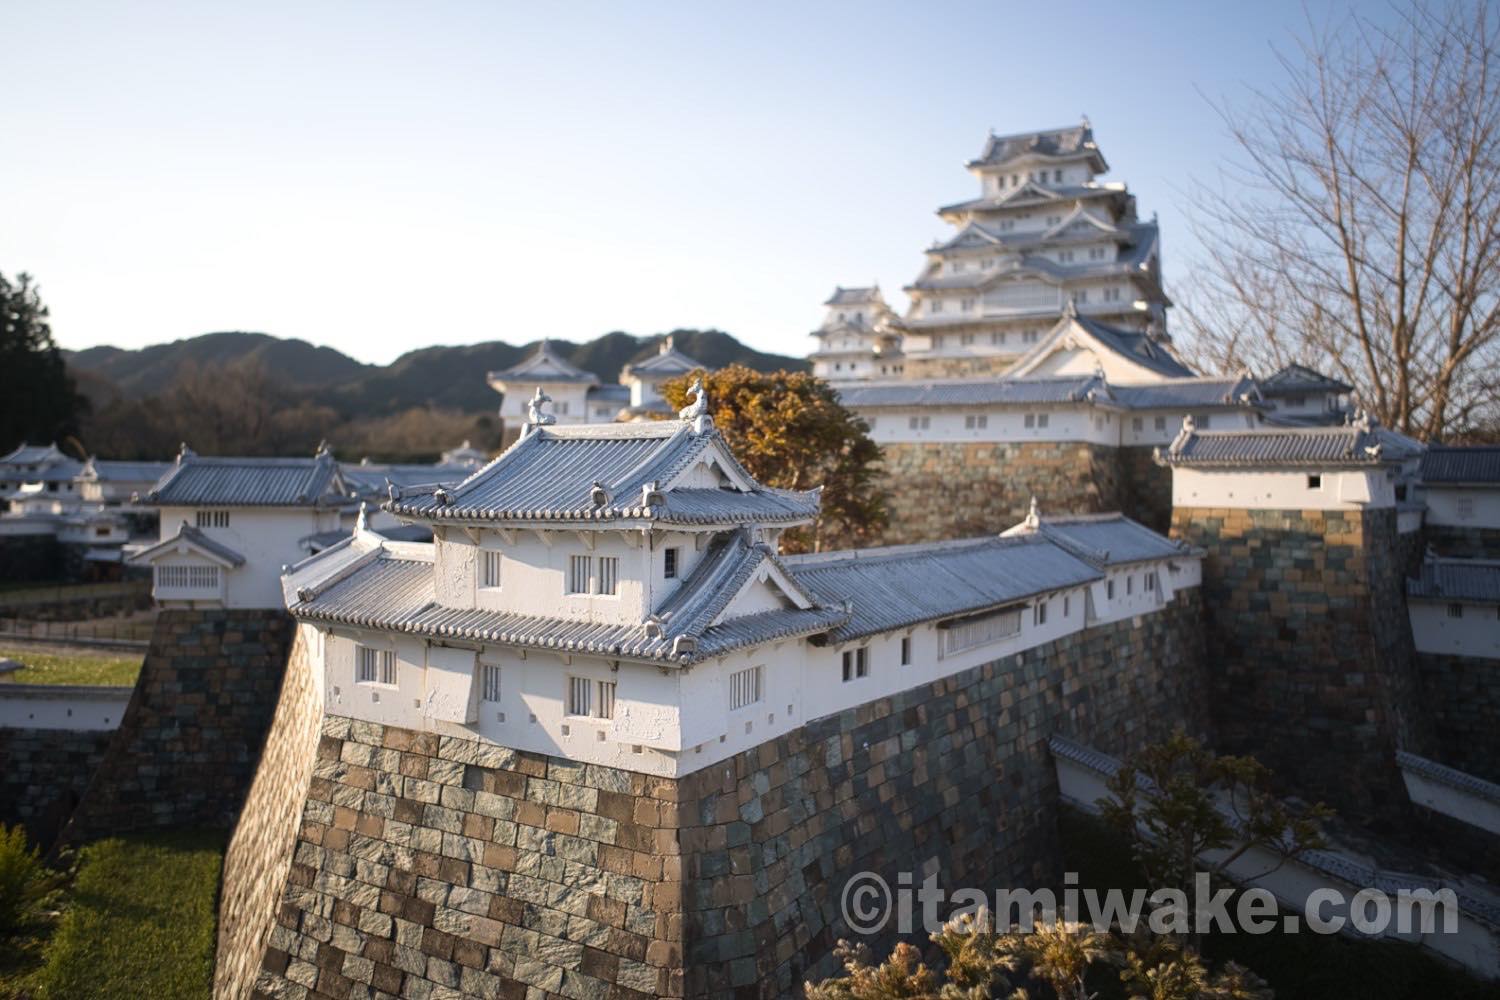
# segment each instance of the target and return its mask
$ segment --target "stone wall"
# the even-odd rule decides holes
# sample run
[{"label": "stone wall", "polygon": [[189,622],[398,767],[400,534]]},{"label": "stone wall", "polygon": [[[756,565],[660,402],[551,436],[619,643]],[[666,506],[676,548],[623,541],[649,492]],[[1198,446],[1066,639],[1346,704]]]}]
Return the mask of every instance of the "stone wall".
[{"label": "stone wall", "polygon": [[1496,682],[1500,661],[1441,654],[1420,653],[1416,655],[1423,705],[1431,715],[1435,736],[1432,758],[1439,762],[1492,782],[1500,782],[1500,683]]},{"label": "stone wall", "polygon": [[253,781],[230,840],[225,857],[220,891],[214,995],[220,999],[246,997],[254,981],[292,860],[292,851],[317,750],[323,715],[321,676],[315,672],[305,629],[294,640],[276,708]]},{"label": "stone wall", "polygon": [[834,970],[834,942],[849,933],[839,914],[839,889],[857,871],[877,870],[895,886],[897,872],[938,871],[948,887],[1051,884],[1056,879],[1056,787],[1046,742],[1054,731],[1086,739],[1111,753],[1125,753],[1181,724],[1201,733],[1207,728],[1198,595],[1189,590],[1160,614],[1104,626],[827,718],[680,780],[659,778],[481,743],[331,717],[324,724],[287,880],[256,985],[256,996],[287,998],[383,995],[608,998],[778,996]]},{"label": "stone wall", "polygon": [[881,541],[886,544],[943,540],[995,533],[1019,523],[1026,515],[1033,495],[1044,513],[1081,513],[1120,510],[1124,498],[1118,449],[1080,442],[922,442],[884,444],[881,487],[889,491],[890,523]]},{"label": "stone wall", "polygon": [[137,684],[107,754],[64,835],[70,840],[86,840],[131,829],[186,824],[231,826],[250,785],[281,686],[293,624],[283,612],[258,610],[167,611],[159,615]]},{"label": "stone wall", "polygon": [[52,843],[84,793],[105,755],[112,733],[98,730],[86,731],[0,728],[0,824],[24,826],[31,840],[45,849]]},{"label": "stone wall", "polygon": [[1431,738],[1421,710],[1404,595],[1404,548],[1396,536],[1394,511],[1279,511],[1179,508],[1173,512],[1172,534],[1206,549],[1203,589],[1216,728],[1221,751],[1252,754],[1271,767],[1288,787],[1333,804],[1357,824],[1391,816],[1405,808],[1406,795],[1393,761],[1397,746],[1421,753]]},{"label": "stone wall", "polygon": [[1164,534],[1170,530],[1173,506],[1171,470],[1155,462],[1153,447],[1132,446],[1119,448],[1117,453],[1121,468],[1122,494],[1121,511],[1154,530]]},{"label": "stone wall", "polygon": [[907,357],[901,362],[904,366],[903,377],[907,379],[934,379],[1000,375],[1013,366],[1020,354],[1000,356],[958,357],[939,357],[927,359]]}]

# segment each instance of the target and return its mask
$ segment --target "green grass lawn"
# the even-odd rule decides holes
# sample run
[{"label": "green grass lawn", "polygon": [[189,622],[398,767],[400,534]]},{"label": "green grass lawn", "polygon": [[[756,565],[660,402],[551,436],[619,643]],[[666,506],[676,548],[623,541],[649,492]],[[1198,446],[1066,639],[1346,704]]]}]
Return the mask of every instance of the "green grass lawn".
[{"label": "green grass lawn", "polygon": [[49,938],[36,950],[33,945],[29,967],[0,982],[0,995],[31,996],[39,1000],[91,1000],[95,998],[144,997],[162,1000],[211,997],[214,953],[216,892],[226,839],[224,832],[192,830],[141,833],[103,840],[81,849],[75,881],[67,892],[62,914]]},{"label": "green grass lawn", "polygon": [[104,650],[95,651],[84,648],[43,647],[27,648],[0,648],[0,657],[14,659],[26,666],[13,677],[16,683],[33,684],[134,686],[142,665],[144,654],[125,654]]}]

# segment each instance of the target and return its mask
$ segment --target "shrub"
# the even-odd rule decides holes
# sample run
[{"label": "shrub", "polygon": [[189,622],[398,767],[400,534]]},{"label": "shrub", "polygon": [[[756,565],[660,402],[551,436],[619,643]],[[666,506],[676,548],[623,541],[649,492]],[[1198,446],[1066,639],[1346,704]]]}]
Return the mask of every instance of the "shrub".
[{"label": "shrub", "polygon": [[38,850],[29,844],[25,831],[19,826],[7,827],[0,823],[0,936],[9,937],[35,922],[57,889],[57,879],[42,863]]}]

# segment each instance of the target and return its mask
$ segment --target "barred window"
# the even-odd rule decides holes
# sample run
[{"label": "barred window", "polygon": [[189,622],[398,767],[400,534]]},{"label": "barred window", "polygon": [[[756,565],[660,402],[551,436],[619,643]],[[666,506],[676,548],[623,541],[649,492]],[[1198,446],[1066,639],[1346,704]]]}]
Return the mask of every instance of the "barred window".
[{"label": "barred window", "polygon": [[1015,608],[962,620],[941,627],[940,651],[945,657],[1019,634],[1021,627],[1021,609]]},{"label": "barred window", "polygon": [[481,664],[481,697],[484,702],[499,702],[501,698],[501,666],[493,664]]},{"label": "barred window", "polygon": [[219,585],[219,567],[211,565],[183,564],[164,564],[155,567],[155,585],[159,588],[165,588],[185,590],[216,590]]},{"label": "barred window", "polygon": [[357,673],[356,680],[361,683],[396,685],[396,668],[394,651],[363,646],[357,646]]},{"label": "barred window", "polygon": [[616,690],[616,682],[595,681],[582,677],[568,677],[566,713],[571,716],[593,717],[610,720],[613,716]]},{"label": "barred window", "polygon": [[901,639],[900,654],[900,661],[901,665],[909,665],[911,662],[911,636],[906,636]]},{"label": "barred window", "polygon": [[230,512],[226,510],[197,510],[196,515],[196,524],[197,528],[216,527],[229,527]]},{"label": "barred window", "polygon": [[1460,603],[1450,603],[1447,608],[1447,617],[1460,620],[1463,616],[1463,605]]},{"label": "barred window", "polygon": [[586,555],[575,555],[570,557],[569,570],[567,582],[567,592],[571,594],[588,594],[591,574],[591,557]]},{"label": "barred window", "polygon": [[736,710],[761,701],[763,694],[762,682],[763,678],[763,668],[758,665],[734,672],[730,676],[730,709]]},{"label": "barred window", "polygon": [[678,569],[679,547],[670,547],[664,550],[664,577],[668,579],[675,579],[678,575]]},{"label": "barred window", "polygon": [[619,561],[617,557],[600,557],[596,584],[596,593],[603,595],[613,595],[617,593]]},{"label": "barred window", "polygon": [[480,571],[481,575],[480,586],[487,589],[497,589],[501,587],[501,576],[502,554],[500,550],[482,549],[480,553]]},{"label": "barred window", "polygon": [[1034,607],[1034,625],[1038,626],[1045,625],[1047,620],[1048,601],[1039,601]]}]

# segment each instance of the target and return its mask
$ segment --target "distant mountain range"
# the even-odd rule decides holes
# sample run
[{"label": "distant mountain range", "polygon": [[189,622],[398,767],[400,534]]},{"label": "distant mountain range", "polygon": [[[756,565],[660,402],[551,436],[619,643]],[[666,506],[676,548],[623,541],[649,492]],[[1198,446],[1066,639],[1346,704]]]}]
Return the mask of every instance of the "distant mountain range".
[{"label": "distant mountain range", "polygon": [[[430,406],[467,412],[492,411],[499,399],[484,379],[486,372],[513,365],[534,350],[535,343],[516,346],[497,341],[465,346],[435,346],[406,353],[387,366],[363,364],[334,349],[260,333],[221,332],[133,350],[105,346],[63,352],[82,389],[98,401],[114,398],[144,399],[169,387],[183,363],[212,367],[248,361],[262,365],[269,374],[289,388],[348,417],[382,416],[416,406]],[[738,362],[760,371],[807,370],[806,360],[759,352],[718,330],[673,330],[676,347],[713,369]],[[552,340],[555,351],[606,382],[617,381],[622,366],[655,353],[661,336],[643,337],[613,331],[583,344]]]}]

